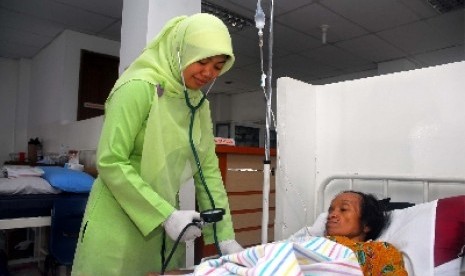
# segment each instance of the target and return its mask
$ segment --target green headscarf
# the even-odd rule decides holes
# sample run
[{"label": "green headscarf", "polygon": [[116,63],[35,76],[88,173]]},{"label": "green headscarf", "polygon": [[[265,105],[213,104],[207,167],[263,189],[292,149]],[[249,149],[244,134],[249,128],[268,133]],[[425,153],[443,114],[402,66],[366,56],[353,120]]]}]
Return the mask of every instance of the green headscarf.
[{"label": "green headscarf", "polygon": [[[182,71],[189,65],[195,62],[205,58],[217,55],[228,55],[229,57],[221,71],[220,75],[229,70],[233,65],[235,58],[233,52],[231,40],[228,29],[220,19],[212,15],[204,13],[200,13],[190,16],[182,16],[171,19],[163,28],[159,34],[146,47],[143,52],[127,69],[120,77],[113,88],[112,92],[125,83],[131,80],[144,80],[155,85],[160,84],[169,95],[183,97],[183,86],[181,78]],[[181,66],[179,66],[178,57],[179,50],[181,61]],[[189,94],[195,91],[190,90]]]}]

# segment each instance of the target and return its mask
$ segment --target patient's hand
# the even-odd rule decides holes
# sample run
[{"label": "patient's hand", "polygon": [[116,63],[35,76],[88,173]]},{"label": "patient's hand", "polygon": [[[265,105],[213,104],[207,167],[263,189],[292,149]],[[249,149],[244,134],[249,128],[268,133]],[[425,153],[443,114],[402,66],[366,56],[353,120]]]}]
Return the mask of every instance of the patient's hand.
[{"label": "patient's hand", "polygon": [[211,259],[215,259],[219,258],[219,255],[211,255],[213,256],[208,256],[201,259],[201,262],[207,261]]}]

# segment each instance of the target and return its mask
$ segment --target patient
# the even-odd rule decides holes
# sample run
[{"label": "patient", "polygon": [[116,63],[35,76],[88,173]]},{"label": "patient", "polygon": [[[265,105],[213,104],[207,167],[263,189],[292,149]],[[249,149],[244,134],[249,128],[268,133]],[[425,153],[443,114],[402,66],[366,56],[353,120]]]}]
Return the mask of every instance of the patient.
[{"label": "patient", "polygon": [[403,260],[402,255],[394,246],[386,242],[374,241],[389,223],[389,216],[386,212],[384,206],[372,195],[354,191],[346,191],[337,195],[332,201],[328,211],[328,215],[326,225],[326,234],[328,238],[338,243],[345,245],[354,251],[365,275],[407,275]]},{"label": "patient", "polygon": [[[390,243],[378,241],[374,241],[388,225],[389,217],[383,204],[379,202],[373,195],[352,191],[346,191],[339,194],[333,199],[329,208],[325,229],[326,238],[308,232],[305,227],[287,240],[250,247],[241,252],[202,263],[195,268],[194,275],[203,275],[208,271],[209,275],[267,275],[311,275],[320,275],[325,271],[331,271],[330,275],[347,275],[394,276],[404,276],[408,275],[404,265],[402,254]],[[296,271],[284,273],[269,273],[274,269],[286,270],[291,265]],[[154,276],[159,274],[153,273],[145,276]],[[187,272],[181,270],[181,274]]]}]

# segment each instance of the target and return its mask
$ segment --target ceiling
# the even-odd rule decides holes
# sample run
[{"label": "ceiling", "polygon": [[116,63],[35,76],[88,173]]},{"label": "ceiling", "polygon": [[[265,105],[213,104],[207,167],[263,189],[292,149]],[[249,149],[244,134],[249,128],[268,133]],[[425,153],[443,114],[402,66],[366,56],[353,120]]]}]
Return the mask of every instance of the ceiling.
[{"label": "ceiling", "polygon": [[[460,8],[442,14],[425,0],[273,0],[272,78],[274,82],[278,77],[287,76],[314,84],[328,83],[337,80],[372,76],[378,74],[378,65],[398,60],[417,68],[464,60],[464,13],[463,0],[440,0],[458,3]],[[117,41],[120,39],[122,0],[0,0],[0,57],[16,59],[33,57],[64,30],[68,29]],[[238,30],[231,29],[236,59],[236,63],[233,69],[216,82],[211,92],[241,93],[260,90],[261,63],[258,42],[257,29],[253,26]],[[250,0],[207,0],[211,3],[253,20],[257,2]],[[268,21],[265,26],[264,69],[267,73],[269,67],[268,62],[270,41],[268,38],[270,25]],[[261,4],[268,19],[270,16],[270,0],[263,0]],[[322,25],[329,25],[326,36],[326,44],[322,40]]]}]

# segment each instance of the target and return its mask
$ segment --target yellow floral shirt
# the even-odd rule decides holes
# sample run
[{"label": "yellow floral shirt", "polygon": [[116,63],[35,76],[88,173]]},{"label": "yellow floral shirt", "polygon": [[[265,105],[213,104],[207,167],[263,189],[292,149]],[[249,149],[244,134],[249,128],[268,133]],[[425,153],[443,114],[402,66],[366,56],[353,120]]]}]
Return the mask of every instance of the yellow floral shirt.
[{"label": "yellow floral shirt", "polygon": [[355,242],[346,237],[340,236],[329,236],[328,238],[338,243],[345,245],[354,251],[365,276],[379,276],[383,275],[396,276],[404,276],[408,275],[404,265],[402,255],[392,244],[385,242],[377,241]]}]

